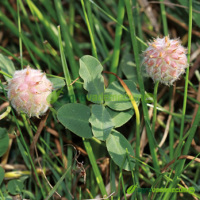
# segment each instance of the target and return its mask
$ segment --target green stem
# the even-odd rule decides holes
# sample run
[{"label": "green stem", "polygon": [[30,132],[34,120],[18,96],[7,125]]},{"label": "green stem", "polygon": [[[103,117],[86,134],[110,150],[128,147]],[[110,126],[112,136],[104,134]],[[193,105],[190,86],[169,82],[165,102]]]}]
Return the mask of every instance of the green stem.
[{"label": "green stem", "polygon": [[75,1],[74,0],[70,0],[70,4],[69,7],[70,5],[69,10],[69,31],[71,36],[75,35],[74,34],[74,30],[75,18],[75,4],[74,6]]},{"label": "green stem", "polygon": [[69,96],[70,96],[74,97],[72,98],[75,99],[75,95],[74,93],[73,86],[69,84],[71,84],[71,78],[69,72],[68,66],[66,60],[63,47],[62,43],[61,34],[60,26],[58,26],[58,37],[60,50],[61,58],[62,65],[65,79],[67,85]]},{"label": "green stem", "polygon": [[154,89],[154,105],[153,112],[152,127],[152,133],[155,134],[154,131],[155,133],[155,127],[157,115],[157,94],[159,82],[158,80],[155,84]]},{"label": "green stem", "polygon": [[[189,70],[189,66],[186,70],[185,83],[184,96],[183,107],[181,123],[180,136],[179,140],[181,140],[183,136],[184,127],[184,123],[186,110],[187,98],[188,86]],[[191,46],[192,34],[192,0],[190,0],[189,3],[189,22],[188,29],[189,27],[188,32],[188,54],[187,59],[188,57],[188,64],[190,61]]]},{"label": "green stem", "polygon": [[[110,71],[116,74],[117,74],[117,69],[119,64],[120,48],[122,33],[123,29],[121,25],[122,24],[124,19],[125,9],[124,0],[119,0],[118,8],[117,13],[117,18],[118,24],[116,24],[115,38],[113,54],[111,66]],[[115,76],[111,76],[110,75],[109,80],[110,83],[114,81],[116,78]]]},{"label": "green stem", "polygon": [[[71,39],[69,33],[68,27],[66,21],[64,17],[65,16],[64,13],[62,5],[61,0],[54,0],[54,2],[56,9],[57,14],[61,28],[61,30],[65,44],[65,54],[69,56],[67,56],[69,62],[69,66],[72,73],[72,77],[75,81],[75,79],[80,76],[79,75],[78,71],[79,69],[77,64],[75,61],[74,53],[72,47]],[[82,87],[80,84],[74,83],[75,86],[78,91],[77,97],[78,96],[81,103],[85,103],[85,102],[81,96],[82,91]]]},{"label": "green stem", "polygon": [[20,55],[21,65],[21,69],[23,69],[23,54],[22,45],[22,41],[21,26],[20,13],[19,0],[17,0],[17,9],[18,23],[19,37],[19,41]]},{"label": "green stem", "polygon": [[173,160],[174,156],[174,119],[172,118],[170,123],[169,136],[169,150],[170,152],[169,151],[170,159]]},{"label": "green stem", "polygon": [[168,28],[166,14],[164,2],[164,0],[160,0],[160,4],[161,12],[163,27],[164,31],[164,35],[167,36],[168,34]]},{"label": "green stem", "polygon": [[97,53],[96,44],[95,46],[94,32],[93,32],[89,21],[85,7],[84,1],[82,0],[81,1],[82,7],[84,14],[86,22],[86,26],[87,25],[90,37],[92,46],[92,52],[94,57],[97,58],[98,58]]},{"label": "green stem", "polygon": [[[193,124],[189,131],[187,133],[188,137],[183,150],[182,155],[187,155],[189,151],[191,144],[191,143],[193,139],[197,129],[200,122],[200,105],[197,112],[197,113],[195,117],[194,123]],[[181,174],[183,170],[185,162],[185,159],[181,159],[175,169],[175,178],[174,176],[173,181],[170,185],[169,188],[175,188],[178,183],[179,183]],[[166,193],[163,199],[163,200],[167,200],[169,199],[171,194],[170,193]],[[182,141],[184,140],[180,140],[180,143],[184,142]]]},{"label": "green stem", "polygon": [[[188,137],[183,150],[183,155],[187,155],[193,138],[194,138],[194,136],[200,120],[200,107],[199,107],[193,124],[189,131],[187,133]],[[186,110],[187,98],[188,84],[189,72],[189,68],[186,69],[185,86],[184,95],[183,110],[181,122],[181,126],[180,133],[179,141],[180,143],[184,142],[185,135],[183,138],[184,123]],[[188,64],[190,60],[191,47],[192,31],[192,0],[189,0],[189,21],[188,25],[189,29],[188,30]],[[171,183],[169,187],[171,188],[176,187],[177,184],[179,183],[180,179],[179,179],[183,170],[185,160],[180,160],[179,159],[178,164],[175,169],[175,176],[172,183]],[[165,200],[169,199],[171,195],[170,193],[166,193],[163,199]]]},{"label": "green stem", "polygon": [[139,59],[140,57],[138,51],[137,39],[136,37],[135,30],[135,26],[133,20],[131,0],[125,0],[126,7],[127,11],[130,29],[130,31],[132,43],[136,65],[137,73],[138,80],[141,94],[142,105],[144,113],[144,117],[147,133],[147,137],[148,137],[151,155],[152,155],[153,163],[157,176],[159,175],[160,170],[157,155],[154,140],[152,132],[150,126],[150,122],[148,113],[147,104],[145,100],[145,91],[143,81],[141,74],[140,63]]},{"label": "green stem", "polygon": [[91,145],[88,139],[83,138],[84,145],[88,154],[92,167],[92,168],[94,171],[94,172],[96,179],[97,183],[99,186],[101,192],[103,196],[107,196],[107,193],[104,185],[103,180],[98,167],[96,161]]}]

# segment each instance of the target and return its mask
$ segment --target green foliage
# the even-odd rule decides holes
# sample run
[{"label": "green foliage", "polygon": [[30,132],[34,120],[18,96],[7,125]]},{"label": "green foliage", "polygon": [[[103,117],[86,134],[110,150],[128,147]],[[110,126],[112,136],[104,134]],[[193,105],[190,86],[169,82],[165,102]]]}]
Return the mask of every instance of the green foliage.
[{"label": "green foliage", "polygon": [[[109,153],[114,162],[120,167],[121,167],[126,170],[131,170],[134,168],[135,162],[131,157],[130,159],[130,163],[127,157],[128,156],[134,156],[133,148],[132,148],[130,144],[124,136],[120,133],[116,131],[112,131],[112,132],[109,136],[106,141],[106,146]],[[129,154],[126,153],[126,149],[128,150]]]},{"label": "green foliage", "polygon": [[0,126],[0,156],[1,156],[7,151],[9,143],[9,139],[7,131],[5,128],[1,128]]},{"label": "green foliage", "polygon": [[68,129],[74,133],[81,137],[87,138],[91,138],[92,137],[92,133],[90,125],[89,126],[90,111],[89,107],[86,106],[81,104],[70,103],[61,107],[58,111],[57,116],[59,121]]},{"label": "green foliage", "polygon": [[[199,21],[200,17],[200,13],[198,12],[200,9],[200,4],[197,0],[193,5],[193,10],[194,8],[195,12],[193,12],[192,17],[195,22],[199,28],[200,25],[200,19]],[[181,5],[186,7],[187,8],[189,5],[189,1],[187,0],[178,0],[178,1]],[[188,13],[187,9],[186,8],[187,13]]]},{"label": "green foliage", "polygon": [[[133,107],[132,106],[132,105],[129,98],[126,93],[124,89],[118,81],[114,81],[116,82],[113,82],[106,88],[104,96],[105,104],[106,105],[112,109],[114,110],[121,111],[127,110]],[[139,104],[139,100],[141,96],[137,89],[135,83],[129,80],[124,80],[125,84],[127,85],[131,92],[133,96],[137,103],[138,104]]]},{"label": "green foliage", "polygon": [[53,103],[57,102],[58,99],[61,93],[62,95],[63,91],[62,89],[59,90],[54,90],[47,98],[47,102],[51,103],[49,104],[55,104]]},{"label": "green foliage", "polygon": [[111,117],[109,113],[103,105],[92,105],[91,114],[91,118],[90,116],[89,122],[91,123],[92,127],[92,131],[95,137],[100,140],[106,140],[111,131],[114,126],[114,125],[112,121]]},{"label": "green foliage", "polygon": [[22,181],[18,180],[12,180],[8,182],[7,188],[9,193],[13,195],[16,195],[22,193],[22,191],[24,187],[24,185]]},{"label": "green foliage", "polygon": [[4,178],[5,173],[3,168],[1,166],[0,169],[0,186]]},{"label": "green foliage", "polygon": [[113,110],[108,107],[106,107],[107,110],[110,115],[111,119],[112,117],[112,123],[113,121],[114,125],[115,128],[120,127],[130,120],[134,113],[134,111],[135,110],[131,109],[125,111],[121,111],[121,112]]},{"label": "green foliage", "polygon": [[80,76],[84,81],[84,89],[88,91],[88,95],[87,96],[88,100],[94,103],[103,103],[104,84],[104,80],[102,75],[101,74],[102,70],[103,72],[103,68],[101,64],[98,60],[91,56],[83,56],[80,60],[80,68],[79,72]]},{"label": "green foliage", "polygon": [[[15,68],[13,63],[8,57],[3,55],[4,54],[0,54],[0,68],[2,72],[7,73],[5,74],[3,74],[5,78],[7,81],[10,80],[13,75],[15,71]],[[9,75],[9,77],[6,75],[7,74]]]},{"label": "green foliage", "polygon": [[[126,146],[133,156],[133,151],[131,151],[131,147],[127,139],[118,132],[113,129],[115,127],[119,127],[126,123],[134,114],[130,100],[125,91],[118,81],[112,82],[106,89],[104,94],[104,86],[102,74],[102,67],[99,61],[95,58],[91,56],[85,56],[80,59],[80,69],[79,73],[84,82],[84,87],[88,92],[88,100],[94,103],[98,103],[91,106],[91,109],[85,105],[74,103],[67,104],[59,108],[57,115],[59,121],[67,128],[71,131],[79,136],[87,138],[91,138],[93,136],[99,140],[106,141],[106,146],[111,157],[120,168],[125,155],[125,148]],[[137,89],[133,81],[127,80],[123,80],[128,87],[136,100],[137,104],[139,104],[140,98],[140,94]],[[131,170],[129,166],[127,158],[123,168],[127,170]],[[104,105],[99,105],[99,103],[103,103],[105,101]],[[111,146],[115,145],[117,149]],[[132,163],[131,165],[132,169],[133,167]]]},{"label": "green foliage", "polygon": [[127,79],[132,81],[137,85],[138,85],[138,81],[137,76],[136,66],[133,59],[133,55],[126,50],[123,55],[120,63],[120,67],[122,71],[126,77]]},{"label": "green foliage", "polygon": [[52,82],[53,86],[53,90],[54,89],[52,93],[47,97],[47,102],[49,102],[51,104],[55,103],[58,99],[60,95],[61,94],[63,93],[62,89],[65,85],[65,83],[63,79],[57,78],[50,78],[48,79]]},{"label": "green foliage", "polygon": [[64,80],[60,78],[48,78],[53,84],[53,88],[54,90],[59,89],[65,86],[66,85]]},{"label": "green foliage", "polygon": [[17,141],[18,147],[20,151],[24,161],[26,165],[30,170],[31,168],[31,166],[27,151],[25,149],[22,143],[18,137],[17,136]]}]

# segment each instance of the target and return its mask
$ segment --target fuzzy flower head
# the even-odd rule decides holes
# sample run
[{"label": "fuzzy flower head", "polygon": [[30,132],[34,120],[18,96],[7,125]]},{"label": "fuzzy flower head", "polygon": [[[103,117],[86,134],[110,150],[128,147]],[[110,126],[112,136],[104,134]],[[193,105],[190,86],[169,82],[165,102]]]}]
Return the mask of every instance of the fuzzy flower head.
[{"label": "fuzzy flower head", "polygon": [[43,114],[48,110],[49,106],[50,106],[48,101],[47,103],[47,98],[50,94],[52,90],[52,83],[47,79],[46,75],[39,70],[37,70],[33,69],[28,66],[26,69],[20,70],[15,71],[13,78],[9,81],[8,88],[8,99],[10,100],[11,104],[16,110],[18,113],[22,112],[27,114],[30,117],[34,116],[38,117]]},{"label": "fuzzy flower head", "polygon": [[172,85],[175,80],[179,79],[180,75],[184,73],[186,68],[189,66],[188,64],[186,55],[187,51],[181,44],[180,40],[178,39],[171,39],[167,36],[163,38],[158,38],[154,40],[155,41],[149,43],[149,47],[143,52],[144,60],[143,58],[143,63],[146,69],[146,73],[154,80],[154,82],[158,81],[166,85]]}]

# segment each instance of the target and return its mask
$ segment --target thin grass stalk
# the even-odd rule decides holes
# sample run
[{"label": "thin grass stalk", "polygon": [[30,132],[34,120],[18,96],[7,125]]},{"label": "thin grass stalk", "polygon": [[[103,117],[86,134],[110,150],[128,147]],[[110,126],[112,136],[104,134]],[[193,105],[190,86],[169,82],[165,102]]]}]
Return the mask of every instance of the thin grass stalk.
[{"label": "thin grass stalk", "polygon": [[[188,137],[183,150],[183,155],[187,155],[188,152],[193,138],[194,138],[195,133],[200,120],[200,107],[199,107],[193,124],[189,131],[187,133]],[[179,141],[182,141],[185,137],[183,139],[183,134],[185,117],[187,100],[188,83],[189,73],[189,68],[186,69],[185,85],[184,96],[183,107],[183,111],[182,115],[181,124],[180,134]],[[191,46],[192,34],[192,0],[189,0],[189,14],[188,33],[188,54],[187,59],[188,57],[188,64],[190,61]],[[172,183],[171,183],[169,187],[172,188],[176,186],[180,180],[179,179],[180,176],[183,170],[185,160],[179,160],[179,162],[175,169],[175,176]],[[166,193],[164,197],[164,200],[166,200],[170,198],[170,193]]]},{"label": "thin grass stalk", "polygon": [[45,0],[41,0],[40,2],[44,7],[47,14],[48,12],[48,17],[49,15],[52,19],[57,20],[57,18],[55,8],[53,4],[53,1]]},{"label": "thin grass stalk", "polygon": [[[38,23],[37,17],[35,11],[31,5],[29,5],[29,7],[34,18],[34,21],[36,25],[37,29],[37,30],[39,34],[40,39],[38,39],[39,44],[42,44],[43,48],[44,48],[46,53],[46,57],[50,57],[49,56],[47,52],[47,49],[45,48],[44,39],[41,29]],[[53,65],[52,61],[50,65],[50,61],[51,60],[47,59],[47,64],[49,69],[49,73],[52,73],[52,69],[56,70],[55,69],[55,66],[53,69]]]},{"label": "thin grass stalk", "polygon": [[14,117],[15,121],[15,122],[20,133],[20,137],[22,141],[23,145],[25,148],[26,152],[31,164],[33,170],[37,181],[41,190],[41,192],[44,199],[45,196],[45,191],[44,191],[38,175],[37,172],[37,171],[34,164],[30,154],[29,148],[26,143],[20,128],[20,126],[19,126],[15,115],[13,110],[12,108],[12,113]]},{"label": "thin grass stalk", "polygon": [[94,40],[95,42],[95,38],[94,23],[94,17],[92,11],[91,4],[89,0],[86,0],[85,7],[85,9],[88,11],[86,13],[88,17],[88,19],[91,29],[92,35],[93,33]]},{"label": "thin grass stalk", "polygon": [[166,14],[164,2],[164,0],[160,0],[160,7],[161,11],[162,21],[164,31],[164,35],[167,36],[168,34],[168,28]]},{"label": "thin grass stalk", "polygon": [[68,67],[65,56],[64,49],[62,44],[61,33],[60,26],[58,26],[58,37],[60,50],[61,58],[62,65],[65,79],[67,85],[68,91],[70,98],[72,95],[73,99],[75,99],[75,95],[74,92],[73,87],[74,86],[70,85],[72,81],[71,82],[71,78],[70,76]]},{"label": "thin grass stalk", "polygon": [[92,166],[92,168],[94,172],[96,180],[101,192],[102,196],[107,197],[107,193],[105,188],[101,174],[97,165],[95,157],[90,143],[88,139],[83,138],[83,140],[86,150],[88,154],[88,156],[90,160],[90,162]]},{"label": "thin grass stalk", "polygon": [[[116,192],[115,177],[115,164],[113,160],[111,158],[110,161],[110,189],[111,193],[114,192]],[[111,200],[113,200],[113,196],[111,196]]]},{"label": "thin grass stalk", "polygon": [[[143,33],[141,21],[140,12],[141,14],[140,10],[139,3],[135,1],[136,12],[135,10],[137,17],[137,29],[138,35],[141,40],[143,40],[144,36],[143,38]],[[139,45],[140,49],[141,50],[145,50],[145,47],[142,43]]]},{"label": "thin grass stalk", "polygon": [[74,6],[75,2],[74,0],[70,0],[69,7],[69,32],[72,37],[74,35],[74,31],[75,17],[75,4]]},{"label": "thin grass stalk", "polygon": [[1,200],[5,200],[5,199],[1,190],[0,191],[0,197],[3,199]]},{"label": "thin grass stalk", "polygon": [[[37,65],[37,62],[35,58],[34,60],[34,58],[31,52],[30,53],[30,49],[45,62],[47,63],[47,59],[46,57],[39,48],[32,43],[31,40],[29,40],[26,36],[22,35],[22,39],[23,43],[27,49],[31,57],[35,64],[36,63],[35,65]],[[5,26],[9,28],[12,33],[18,37],[19,37],[19,34],[18,29],[8,17],[7,18],[1,10],[0,12],[0,20],[2,20],[4,22]],[[38,66],[39,68],[39,65]]]},{"label": "thin grass stalk", "polygon": [[[123,29],[121,25],[122,24],[124,19],[125,9],[124,0],[119,0],[117,14],[117,19],[118,23],[116,24],[115,37],[114,47],[112,61],[110,69],[110,71],[116,74],[117,74],[118,64],[119,66],[120,49],[121,40]],[[109,76],[109,81],[110,83],[114,81],[117,78],[114,76]]]},{"label": "thin grass stalk", "polygon": [[95,43],[94,32],[92,32],[92,30],[90,22],[88,18],[88,17],[85,7],[84,0],[81,0],[81,3],[83,11],[85,18],[86,24],[88,29],[91,42],[92,46],[92,53],[94,57],[98,59],[96,44]]},{"label": "thin grass stalk", "polygon": [[[124,157],[122,164],[120,168],[120,171],[118,179],[119,180],[118,185],[118,189],[119,187],[120,189],[122,184],[122,190],[124,194],[124,190],[123,175],[122,171],[127,155],[127,153]],[[117,199],[120,200],[120,196],[122,195],[120,195],[121,191],[119,188],[118,193],[118,195]]]},{"label": "thin grass stalk", "polygon": [[[66,21],[64,17],[64,13],[62,5],[61,0],[54,0],[54,2],[56,9],[57,14],[61,28],[61,30],[65,44],[65,53],[67,56],[69,62],[69,66],[72,74],[72,78],[75,80],[79,75],[78,71],[79,69],[77,64],[75,60],[74,52],[73,51],[73,47],[71,41],[71,36],[70,38],[68,27]],[[79,97],[81,103],[85,103],[85,102],[82,97],[81,99],[82,86],[79,84],[75,83],[75,86],[78,92],[77,96]]]},{"label": "thin grass stalk", "polygon": [[[139,175],[140,177],[139,168],[139,163],[141,162],[137,162],[139,159],[138,160],[139,156],[136,160],[136,168],[135,166],[136,170],[134,171],[136,171],[135,175],[137,176],[134,176],[134,173],[132,169],[131,168],[131,166],[130,169],[131,169],[131,175],[133,183],[133,185],[139,186],[140,185],[139,182]],[[131,199],[135,199],[136,197],[137,195],[138,197],[138,199],[142,200],[142,194],[140,193],[135,192],[137,193],[133,194]],[[128,159],[129,165],[130,167],[131,165],[130,166],[131,161],[130,163],[130,157],[127,147],[126,150],[126,155]],[[139,149],[139,154],[140,152],[140,147]],[[137,149],[137,145],[136,143],[136,147]],[[137,138],[136,139],[137,141]],[[140,143],[140,140],[139,141]]]},{"label": "thin grass stalk", "polygon": [[58,47],[57,40],[57,34],[56,27],[52,22],[48,20],[48,17],[43,13],[45,12],[41,12],[37,6],[36,6],[32,0],[26,0],[27,4],[29,7],[32,13],[34,13],[35,16],[37,16],[38,20],[42,23],[49,36],[50,37],[52,42],[57,46],[55,47]]},{"label": "thin grass stalk", "polygon": [[23,69],[23,55],[22,44],[21,29],[21,24],[20,15],[20,11],[19,0],[17,0],[17,13],[18,23],[19,37],[19,43],[20,55],[21,65],[21,69]]},{"label": "thin grass stalk", "polygon": [[154,89],[154,103],[153,112],[152,127],[152,133],[155,134],[155,127],[157,115],[157,94],[159,83],[159,82],[158,80],[155,84]]},{"label": "thin grass stalk", "polygon": [[106,55],[107,56],[103,59],[106,59],[108,57],[109,53],[109,51],[106,43],[102,34],[102,29],[101,25],[96,17],[94,17],[95,29],[100,40],[100,44],[101,43],[104,50],[104,52]]},{"label": "thin grass stalk", "polygon": [[70,169],[69,169],[64,172],[64,173],[53,188],[51,190],[48,195],[45,199],[45,200],[49,200],[53,195],[55,192],[59,187],[65,178]]},{"label": "thin grass stalk", "polygon": [[[184,127],[185,117],[187,101],[188,84],[189,74],[189,66],[186,70],[185,83],[184,93],[184,97],[182,113],[181,125],[180,134],[179,140],[181,140],[183,136]],[[188,53],[187,60],[188,58],[188,63],[190,63],[191,44],[192,36],[192,0],[189,0],[189,15],[188,32]]]},{"label": "thin grass stalk", "polygon": [[136,64],[137,74],[139,84],[141,95],[142,104],[144,116],[145,123],[147,132],[147,136],[149,141],[150,151],[152,156],[154,168],[155,168],[157,176],[158,176],[160,171],[157,155],[153,136],[150,126],[150,122],[149,118],[148,111],[145,99],[145,91],[143,81],[142,79],[140,65],[138,48],[137,44],[137,40],[135,32],[135,26],[133,20],[131,0],[125,0],[126,7],[127,11],[131,37],[135,60]]},{"label": "thin grass stalk", "polygon": [[95,31],[94,27],[95,29],[95,17],[92,12],[91,4],[89,0],[87,0],[85,4],[85,7],[87,11],[87,13],[86,13],[88,17],[89,22],[91,29],[92,35],[93,35],[96,47],[97,50],[98,48],[98,52],[101,53],[102,57],[105,58],[107,57],[106,48],[105,48],[103,43],[102,43],[100,38],[100,41],[98,37],[96,37]]},{"label": "thin grass stalk", "polygon": [[[67,170],[71,168],[69,167],[73,165],[73,151],[71,146],[68,146],[67,151]],[[68,181],[66,178],[66,182],[65,182],[69,189],[69,191],[71,191],[72,185],[72,180],[73,180],[72,176],[69,176]],[[72,140],[72,137],[70,133],[67,134],[67,139]],[[73,199],[71,197],[71,195],[67,195],[69,199],[69,200]]]},{"label": "thin grass stalk", "polygon": [[[111,14],[107,14],[109,13],[107,12],[97,5],[93,0],[88,0],[92,3],[103,13],[113,21],[117,23],[118,24],[118,22]],[[143,45],[146,47],[147,47],[147,44],[140,38],[136,36],[137,40]],[[121,26],[124,30],[128,32],[129,30],[122,24],[119,24],[120,25],[121,25]]]},{"label": "thin grass stalk", "polygon": [[[0,50],[1,50],[6,53],[6,54],[10,56],[20,63],[21,65],[21,59],[20,59],[13,54],[9,51],[3,47],[1,46],[0,45]],[[28,61],[24,59],[23,58],[23,63],[28,64]],[[13,76],[9,77],[12,78],[12,77]],[[8,76],[10,76],[9,74]],[[2,72],[1,71],[1,73],[2,73]]]},{"label": "thin grass stalk", "polygon": [[119,180],[121,182],[123,194],[124,200],[127,200],[125,189],[124,182],[123,178],[122,169],[120,169],[120,173]]},{"label": "thin grass stalk", "polygon": [[32,37],[33,35],[33,40],[39,44],[40,44],[40,40],[38,40],[38,37],[35,30],[35,26],[30,22],[30,19],[27,12],[26,8],[25,8],[23,3],[22,0],[18,0],[19,2],[19,6],[21,10],[21,11],[23,14],[23,21],[24,25],[26,22],[26,24],[30,30]]},{"label": "thin grass stalk", "polygon": [[174,121],[172,117],[170,124],[169,135],[169,155],[171,160],[173,160],[174,156]]},{"label": "thin grass stalk", "polygon": [[[183,150],[183,155],[187,155],[189,151],[190,146],[196,132],[198,126],[200,122],[200,107],[199,107],[193,124],[189,131],[187,133],[188,137],[184,147]],[[181,159],[175,169],[175,176],[172,181],[172,182],[168,188],[175,188],[178,183],[179,183],[181,174],[182,173],[184,169],[185,159]],[[166,193],[163,199],[164,200],[168,200],[172,194],[168,193]]]}]

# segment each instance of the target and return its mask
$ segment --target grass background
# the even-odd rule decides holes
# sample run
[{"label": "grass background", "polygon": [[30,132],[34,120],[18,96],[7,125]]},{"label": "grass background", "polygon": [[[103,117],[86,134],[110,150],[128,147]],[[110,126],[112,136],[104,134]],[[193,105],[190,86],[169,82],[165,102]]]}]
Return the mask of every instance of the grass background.
[{"label": "grass background", "polygon": [[[135,116],[125,125],[119,128],[120,132],[128,139],[136,151],[136,155],[140,158],[134,173],[123,171],[110,160],[104,144],[93,141],[83,140],[64,128],[58,121],[53,109],[48,114],[47,118],[37,119],[29,119],[25,116],[16,116],[13,111],[0,121],[2,128],[6,128],[10,137],[9,150],[1,159],[1,165],[5,170],[4,186],[8,184],[9,180],[23,180],[23,189],[22,196],[32,199],[59,199],[58,193],[64,199],[79,199],[94,198],[98,195],[104,195],[116,192],[110,199],[142,199],[146,198],[153,199],[169,199],[171,194],[173,199],[199,198],[199,162],[197,158],[200,151],[199,136],[199,120],[200,116],[199,105],[199,83],[200,77],[198,68],[200,60],[199,42],[200,38],[200,5],[198,1],[170,1],[163,3],[163,1],[143,1],[115,0],[102,1],[82,0],[78,1],[72,0],[43,0],[39,1],[27,0],[5,1],[0,1],[0,27],[1,53],[8,56],[14,63],[17,69],[23,68],[29,64],[33,67],[45,71],[49,77],[59,77],[67,82],[64,88],[64,94],[76,95],[81,103],[87,103],[81,96],[83,89],[81,79],[70,87],[70,83],[79,77],[79,71],[78,59],[84,55],[93,55],[103,64],[104,70],[116,73],[121,78],[137,81],[142,97],[142,102],[139,108],[141,121],[139,131],[141,138],[138,142],[135,131],[136,123]],[[147,41],[158,36],[168,35],[172,38],[180,38],[184,46],[188,48],[188,60],[190,66],[183,77],[171,87],[152,82],[141,69],[142,52],[147,46]],[[171,188],[176,187],[178,183],[183,187],[195,187],[196,194],[192,196],[187,193],[165,193],[149,195],[138,192],[131,195],[126,195],[126,188],[133,184],[138,184],[140,188],[161,187]],[[1,92],[1,112],[3,113],[7,107],[6,95]],[[53,108],[56,109],[68,101],[64,98],[54,104]],[[115,80],[115,76],[105,75],[105,85]],[[154,99],[154,103],[145,101],[145,91]],[[35,135],[40,135],[36,145],[37,151],[30,147],[36,139]],[[157,151],[154,139],[158,145],[166,137],[165,141]],[[135,67],[129,67],[128,62],[135,62]],[[7,84],[2,75],[1,80],[3,86]],[[181,154],[191,156],[178,159]],[[1,186],[2,191],[6,190],[10,194],[9,188],[5,189]],[[81,155],[77,155],[79,150]]]}]

